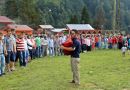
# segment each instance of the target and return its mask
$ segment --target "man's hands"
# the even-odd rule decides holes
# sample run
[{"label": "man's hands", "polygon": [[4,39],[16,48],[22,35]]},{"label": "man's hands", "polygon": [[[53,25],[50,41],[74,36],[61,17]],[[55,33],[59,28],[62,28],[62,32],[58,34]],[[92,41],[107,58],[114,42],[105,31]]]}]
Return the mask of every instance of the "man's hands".
[{"label": "man's hands", "polygon": [[71,47],[65,47],[62,45],[61,44],[60,48],[68,51],[73,51],[76,50]]},{"label": "man's hands", "polygon": [[4,51],[5,56],[9,55],[8,54],[7,51]]},{"label": "man's hands", "polygon": [[59,47],[62,49],[66,48],[62,45]]}]

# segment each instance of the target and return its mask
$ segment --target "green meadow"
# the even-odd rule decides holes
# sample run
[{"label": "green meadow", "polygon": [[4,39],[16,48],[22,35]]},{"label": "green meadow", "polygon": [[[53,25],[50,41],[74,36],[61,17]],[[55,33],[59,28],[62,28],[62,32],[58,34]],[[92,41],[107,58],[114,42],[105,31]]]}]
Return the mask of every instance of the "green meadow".
[{"label": "green meadow", "polygon": [[80,75],[81,85],[79,86],[69,83],[72,79],[72,75],[70,65],[70,57],[68,56],[45,57],[43,58],[35,59],[28,64],[26,68],[22,67],[21,67],[17,64],[16,68],[17,70],[11,73],[6,73],[6,75],[1,77],[0,78],[0,90],[130,90],[130,54],[129,56],[126,52],[126,57],[122,57],[121,51],[117,50],[96,50],[98,51],[94,51],[81,54],[80,67]]}]

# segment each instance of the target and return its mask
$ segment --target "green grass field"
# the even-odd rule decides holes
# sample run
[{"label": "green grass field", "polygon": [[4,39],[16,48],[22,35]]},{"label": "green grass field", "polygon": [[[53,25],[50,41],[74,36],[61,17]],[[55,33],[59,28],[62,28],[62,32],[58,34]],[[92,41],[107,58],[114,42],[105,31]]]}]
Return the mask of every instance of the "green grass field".
[{"label": "green grass field", "polygon": [[0,90],[130,90],[130,55],[126,54],[126,57],[122,57],[121,52],[122,51],[106,50],[102,50],[100,51],[95,51],[81,54],[80,69],[80,74],[81,84],[82,85],[78,86],[73,85],[75,84],[67,83],[72,80],[72,75],[70,67],[70,61],[68,56],[53,57],[47,57],[38,59],[31,62],[30,62],[26,68],[21,68],[17,65],[17,71],[11,72],[13,73],[8,73],[4,76],[0,78]]}]

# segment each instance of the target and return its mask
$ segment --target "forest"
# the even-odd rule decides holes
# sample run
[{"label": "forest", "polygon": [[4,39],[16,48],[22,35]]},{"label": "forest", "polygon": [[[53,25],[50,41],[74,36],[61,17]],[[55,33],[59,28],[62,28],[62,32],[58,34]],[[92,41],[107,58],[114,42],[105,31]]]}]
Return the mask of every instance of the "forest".
[{"label": "forest", "polygon": [[[1,0],[0,2],[4,1],[3,2],[0,7],[2,11],[0,14],[3,15],[5,15],[16,21],[16,23],[21,24],[26,24],[30,26],[34,27],[41,24],[50,24],[57,28],[64,27],[68,23],[75,24],[79,23],[84,24],[91,24],[94,28],[99,29],[103,29],[112,30],[113,17],[114,9],[113,11],[114,5],[114,0]],[[129,30],[130,26],[130,0],[117,0],[120,6],[120,8],[115,11],[119,12],[115,14],[119,18],[116,18],[120,24],[120,29],[123,30]],[[115,6],[118,7],[118,6],[119,5]]]}]

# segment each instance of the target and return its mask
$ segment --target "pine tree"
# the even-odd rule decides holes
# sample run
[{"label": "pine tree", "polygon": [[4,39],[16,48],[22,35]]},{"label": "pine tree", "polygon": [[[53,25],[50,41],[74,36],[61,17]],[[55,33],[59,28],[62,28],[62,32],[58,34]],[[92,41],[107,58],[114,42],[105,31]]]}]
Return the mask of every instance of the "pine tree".
[{"label": "pine tree", "polygon": [[33,25],[31,26],[36,25],[39,23],[39,12],[37,12],[35,5],[35,0],[31,0],[31,3],[30,0],[20,0],[19,3],[19,9],[18,13],[23,22],[24,23],[28,25]]},{"label": "pine tree", "polygon": [[90,19],[88,9],[87,10],[86,6],[84,6],[81,13],[81,18],[80,23],[87,24],[91,23],[90,22]]},{"label": "pine tree", "polygon": [[95,22],[95,27],[98,29],[103,29],[103,28],[105,24],[106,19],[105,16],[105,12],[103,6],[103,2],[100,2],[99,6],[97,6],[96,13],[96,18],[94,24]]},{"label": "pine tree", "polygon": [[113,3],[114,3],[113,6],[113,17],[112,24],[112,28],[115,32],[116,28],[116,16],[117,10],[116,6],[117,0],[114,0]]},{"label": "pine tree", "polygon": [[18,15],[18,4],[17,0],[6,0],[5,3],[5,10],[6,16],[10,17],[11,18],[16,18]]},{"label": "pine tree", "polygon": [[69,24],[78,24],[79,22],[79,21],[76,15],[73,15],[70,19]]},{"label": "pine tree", "polygon": [[5,13],[5,2],[7,1],[3,0],[0,0],[0,15],[4,15]]}]

